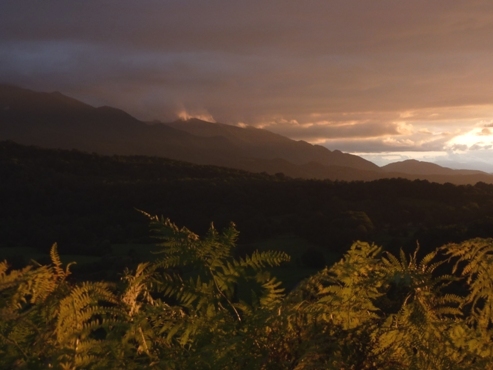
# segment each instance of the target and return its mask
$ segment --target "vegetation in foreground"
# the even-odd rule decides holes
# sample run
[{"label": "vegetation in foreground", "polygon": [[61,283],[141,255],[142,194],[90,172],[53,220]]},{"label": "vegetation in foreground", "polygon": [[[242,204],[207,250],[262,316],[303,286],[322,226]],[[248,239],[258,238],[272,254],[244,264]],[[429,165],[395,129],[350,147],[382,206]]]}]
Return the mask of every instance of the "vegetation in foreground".
[{"label": "vegetation in foreground", "polygon": [[[153,262],[139,264],[134,271],[126,270],[120,283],[70,281],[70,265],[62,266],[55,244],[50,251],[51,265],[30,265],[20,269],[9,269],[7,262],[0,263],[0,367],[18,369],[54,368],[67,369],[144,369],[491,369],[493,327],[493,239],[475,239],[457,244],[447,244],[420,258],[418,250],[408,257],[402,252],[396,257],[375,245],[359,242],[354,243],[341,260],[302,282],[286,295],[280,287],[280,283],[267,272],[267,268],[288,261],[290,257],[283,252],[257,252],[237,258],[234,253],[238,233],[233,224],[220,233],[212,226],[203,238],[185,228],[179,228],[168,220],[150,216],[153,233],[159,240],[162,257]],[[444,272],[448,265],[451,269],[450,274]]]}]

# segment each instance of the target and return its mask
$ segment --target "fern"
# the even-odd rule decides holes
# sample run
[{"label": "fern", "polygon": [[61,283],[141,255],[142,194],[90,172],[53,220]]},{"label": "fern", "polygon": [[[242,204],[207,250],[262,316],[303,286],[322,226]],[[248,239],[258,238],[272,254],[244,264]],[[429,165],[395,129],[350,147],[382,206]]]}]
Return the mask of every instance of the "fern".
[{"label": "fern", "polygon": [[[65,267],[59,257],[56,244],[51,247],[49,265],[34,264],[18,270],[11,270],[6,262],[0,262],[0,368],[125,369],[159,368],[170,369],[321,369],[490,369],[493,354],[492,311],[493,282],[491,278],[493,255],[493,241],[477,239],[459,244],[449,244],[419,259],[419,246],[410,256],[401,251],[397,257],[370,243],[355,242],[339,262],[302,281],[286,295],[280,283],[268,270],[289,259],[283,252],[256,252],[239,258],[235,253],[238,232],[233,224],[220,233],[212,226],[203,238],[185,228],[179,228],[169,220],[146,215],[150,218],[151,231],[156,238],[160,259],[140,264],[133,271],[126,269],[119,285],[102,282],[68,283],[69,265]],[[462,284],[464,295],[450,294],[447,289],[452,282]],[[452,274],[438,274],[438,267],[453,260]]]},{"label": "fern", "polygon": [[493,239],[474,239],[458,244],[447,244],[441,248],[450,258],[456,260],[454,265],[453,272],[460,271],[460,275],[465,278],[469,287],[469,291],[464,304],[471,304],[471,319],[482,328],[485,329],[493,322]]},{"label": "fern", "polygon": [[[210,305],[214,306],[215,311],[222,310],[228,307],[240,321],[241,317],[237,309],[235,295],[240,282],[255,280],[263,286],[263,294],[270,296],[261,302],[274,302],[280,299],[280,288],[268,275],[258,273],[268,267],[277,266],[290,258],[283,252],[255,252],[250,256],[242,258],[234,258],[233,253],[238,233],[233,224],[221,233],[216,230],[212,224],[205,237],[201,239],[195,234],[185,228],[180,229],[168,220],[151,217],[151,226],[157,238],[162,241],[159,245],[164,256],[162,260],[158,262],[158,266],[167,270],[174,278],[165,278],[160,281],[162,291],[168,296],[178,299],[185,307],[208,310],[212,309]],[[171,270],[179,265],[182,273]],[[191,277],[185,279],[185,274]]]},{"label": "fern", "polygon": [[342,260],[327,270],[326,274],[328,278],[325,286],[320,286],[316,293],[317,300],[313,307],[326,319],[347,329],[355,328],[367,321],[377,317],[375,313],[378,309],[374,304],[375,300],[381,296],[382,274],[377,258],[382,248],[366,243],[357,242],[353,244]]},{"label": "fern", "polygon": [[493,356],[493,331],[491,328],[493,321],[493,239],[473,239],[458,244],[452,243],[446,245],[440,248],[449,256],[449,261],[454,260],[453,273],[457,272],[461,277],[465,279],[468,289],[462,304],[468,315],[466,322],[469,326],[462,330],[469,334],[469,339],[465,344],[462,340],[461,344],[471,352],[477,356],[478,361],[488,359]]},{"label": "fern", "polygon": [[461,297],[451,294],[442,294],[443,289],[456,279],[450,275],[434,276],[435,269],[445,261],[432,262],[437,258],[437,251],[428,254],[418,261],[419,244],[414,253],[407,258],[402,249],[398,258],[388,253],[381,259],[387,278],[387,289],[392,288],[404,293],[400,298],[401,306],[397,313],[389,315],[384,322],[372,335],[376,344],[374,351],[388,360],[399,363],[410,368],[418,369],[453,368],[458,360],[458,348],[448,335],[462,314],[460,307],[462,301]]}]

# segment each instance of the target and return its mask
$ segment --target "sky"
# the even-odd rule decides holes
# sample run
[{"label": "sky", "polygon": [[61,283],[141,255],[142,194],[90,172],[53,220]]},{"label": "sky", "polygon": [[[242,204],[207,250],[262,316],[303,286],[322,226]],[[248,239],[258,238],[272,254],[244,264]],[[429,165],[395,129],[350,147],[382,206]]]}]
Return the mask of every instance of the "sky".
[{"label": "sky", "polygon": [[259,127],[292,138],[359,155],[379,165],[409,159],[428,161],[454,168],[469,168],[493,172],[493,1],[465,0],[247,0],[92,0],[78,1],[56,0],[1,0],[0,5],[0,81],[39,91],[58,91],[95,106],[108,105],[122,109],[142,120],[163,122],[192,117],[234,125]]}]

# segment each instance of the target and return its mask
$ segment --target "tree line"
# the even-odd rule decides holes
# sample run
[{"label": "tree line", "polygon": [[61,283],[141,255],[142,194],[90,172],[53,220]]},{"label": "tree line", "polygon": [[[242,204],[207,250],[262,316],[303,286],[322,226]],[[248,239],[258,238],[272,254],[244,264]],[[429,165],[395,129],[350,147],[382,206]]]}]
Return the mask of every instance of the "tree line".
[{"label": "tree line", "polygon": [[239,242],[243,244],[281,235],[292,234],[314,243],[327,250],[343,253],[356,239],[374,242],[395,253],[401,247],[410,252],[419,240],[423,250],[430,251],[444,243],[461,241],[474,237],[491,237],[493,232],[493,185],[482,183],[460,186],[418,180],[386,179],[368,182],[347,182],[293,179],[285,176],[271,176],[264,173],[253,173],[212,166],[203,166],[153,157],[135,156],[105,156],[74,151],[41,149],[8,142],[0,142],[0,239],[4,246],[31,246],[43,251],[56,240],[62,247],[61,253],[96,255],[107,253],[112,243],[148,243],[146,220],[134,208],[145,209],[153,214],[162,214],[199,232],[205,232],[208,224],[213,221],[220,227],[226,227],[233,219],[242,231]]}]

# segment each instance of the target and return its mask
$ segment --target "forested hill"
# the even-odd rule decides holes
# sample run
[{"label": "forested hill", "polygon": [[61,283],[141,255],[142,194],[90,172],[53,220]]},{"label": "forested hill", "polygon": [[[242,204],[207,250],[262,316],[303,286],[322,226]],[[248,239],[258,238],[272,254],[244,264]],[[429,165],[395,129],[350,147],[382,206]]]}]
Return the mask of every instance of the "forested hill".
[{"label": "forested hill", "polygon": [[[137,155],[150,155],[187,161],[200,164],[218,165],[258,172],[266,171],[271,173],[284,172],[293,176],[309,178],[316,177],[339,176],[330,166],[349,168],[353,170],[343,175],[358,176],[359,171],[368,172],[379,171],[379,167],[363,158],[338,151],[331,151],[324,147],[290,139],[262,129],[237,127],[207,122],[195,119],[167,124],[161,123],[151,124],[138,120],[122,110],[110,107],[93,107],[57,92],[46,93],[0,84],[0,138],[28,145],[36,145],[47,148],[75,149],[102,154]],[[313,162],[319,165],[315,168],[302,166]]]},{"label": "forested hill", "polygon": [[105,254],[105,248],[115,243],[139,243],[148,241],[147,220],[135,208],[170,218],[179,225],[184,225],[197,232],[203,233],[213,221],[219,230],[234,221],[241,232],[239,242],[243,244],[283,235],[297,236],[314,243],[325,250],[342,252],[355,240],[374,241],[390,250],[397,250],[401,247],[414,249],[417,240],[423,249],[430,249],[450,241],[459,241],[474,237],[493,237],[493,185],[483,184],[459,186],[401,179],[385,179],[369,182],[344,182],[292,179],[282,175],[257,174],[211,166],[201,166],[158,158],[139,156],[104,156],[73,151],[42,149],[18,145],[11,142],[0,142],[0,238],[2,246],[31,246],[46,251],[53,242],[59,242],[61,253]]},{"label": "forested hill", "polygon": [[270,174],[283,173],[289,176],[310,179],[325,179],[345,181],[370,181],[384,178],[399,177],[410,179],[426,179],[431,182],[462,184],[474,184],[479,181],[493,184],[493,175],[478,171],[455,170],[424,162],[406,161],[392,164],[382,168],[358,156],[301,141],[297,141],[262,129],[250,127],[245,128],[195,119],[165,123],[149,123],[138,120],[122,110],[106,106],[96,108],[57,92],[51,93],[37,92],[17,87],[0,84],[0,140],[9,140],[26,145],[34,145],[46,148],[74,149],[106,155],[143,155],[167,158],[201,164],[222,166],[260,173],[265,172]]}]

